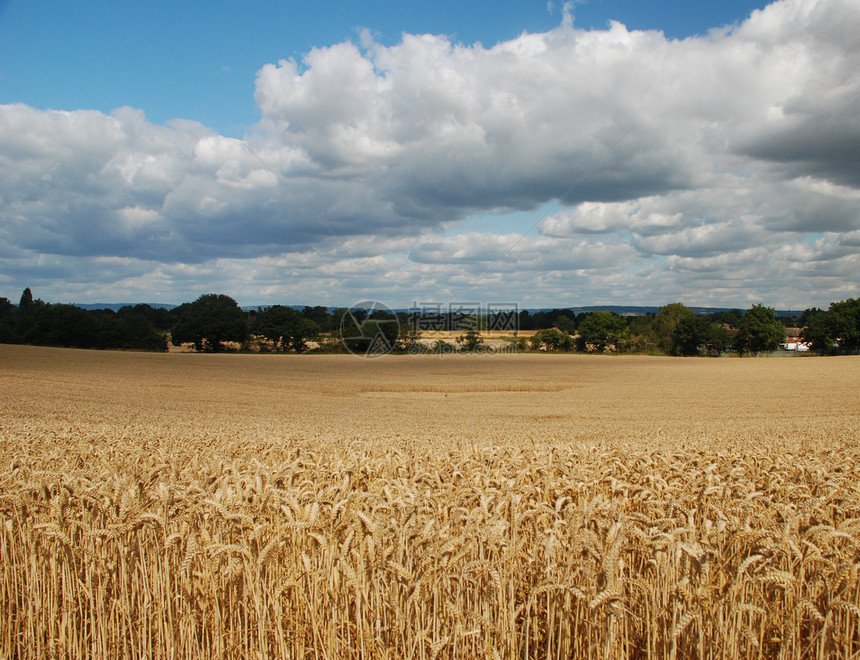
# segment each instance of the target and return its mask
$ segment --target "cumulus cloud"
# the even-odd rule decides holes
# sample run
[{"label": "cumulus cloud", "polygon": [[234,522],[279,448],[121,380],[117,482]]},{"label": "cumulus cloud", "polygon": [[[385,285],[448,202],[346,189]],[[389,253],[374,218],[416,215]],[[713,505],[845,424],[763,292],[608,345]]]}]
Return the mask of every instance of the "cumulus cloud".
[{"label": "cumulus cloud", "polygon": [[[324,303],[347,303],[338,296],[395,293],[403,298],[446,291],[467,293],[479,284],[543,304],[604,301],[658,303],[684,295],[692,302],[738,304],[753,295],[774,304],[826,304],[825,292],[851,292],[860,222],[860,126],[856,111],[860,97],[860,7],[852,0],[780,0],[737,26],[682,40],[668,40],[662,33],[630,31],[618,22],[603,30],[577,30],[568,19],[548,33],[527,34],[489,48],[456,43],[444,36],[405,34],[395,46],[379,45],[369,38],[314,48],[301,60],[266,64],[257,72],[255,97],[262,119],[245,137],[220,135],[191,120],[152,125],[141,111],[123,107],[110,114],[82,110],[44,111],[21,105],[0,106],[0,284],[31,284],[77,271],[80,295],[97,295],[98,282],[149,283],[153,295],[178,299],[216,283],[252,302],[279,301],[300,294]],[[557,206],[534,234],[457,228],[475,214],[536,211],[555,200]],[[532,283],[514,286],[500,275],[517,272]]]},{"label": "cumulus cloud", "polygon": [[857,45],[857,29],[860,24],[860,8],[856,3],[841,2],[833,4],[795,1],[770,6],[764,11],[755,13],[739,31],[738,37],[783,55],[788,62],[802,68],[792,77],[781,102],[772,105],[765,116],[739,132],[734,147],[737,152],[784,165],[788,174],[803,174],[855,187],[860,186],[860,161],[856,158],[860,148],[860,122],[856,110],[860,101],[860,49]]}]

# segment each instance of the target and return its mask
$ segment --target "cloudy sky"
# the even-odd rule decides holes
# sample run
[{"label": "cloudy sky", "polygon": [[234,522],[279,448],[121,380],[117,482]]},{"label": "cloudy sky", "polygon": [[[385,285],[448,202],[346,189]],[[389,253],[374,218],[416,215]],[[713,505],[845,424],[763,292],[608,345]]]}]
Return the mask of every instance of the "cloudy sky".
[{"label": "cloudy sky", "polygon": [[16,301],[26,285],[43,300],[66,302],[184,302],[207,292],[227,293],[244,305],[277,303],[342,305],[373,298],[399,308],[420,301],[515,302],[525,307],[684,302],[691,305],[747,307],[754,302],[798,310],[860,294],[860,0],[725,1],[588,0],[577,4],[526,0],[415,3],[373,2],[224,2],[0,0],[0,295]]}]

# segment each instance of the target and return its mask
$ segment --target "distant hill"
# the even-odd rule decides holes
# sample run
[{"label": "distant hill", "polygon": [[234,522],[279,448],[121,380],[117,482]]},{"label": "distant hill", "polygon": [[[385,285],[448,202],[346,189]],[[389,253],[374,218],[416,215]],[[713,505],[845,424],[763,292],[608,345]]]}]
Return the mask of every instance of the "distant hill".
[{"label": "distant hill", "polygon": [[[591,305],[589,306],[563,306],[536,308],[522,308],[531,314],[539,312],[548,312],[554,309],[565,310],[570,310],[576,313],[602,310],[611,311],[619,315],[628,316],[651,314],[658,314],[659,306],[615,305]],[[99,303],[77,304],[78,307],[88,310],[110,309],[116,311],[126,306],[133,306],[141,303],[126,303]],[[739,309],[735,307],[705,307],[689,306],[696,314],[705,315]],[[803,310],[778,310],[774,312],[776,317],[794,317],[802,314]],[[178,306],[174,304],[160,303],[143,303],[155,308],[172,309]],[[256,310],[267,305],[243,305],[242,310],[247,311]],[[300,311],[309,305],[286,305]],[[394,312],[411,312],[410,308],[393,308]],[[331,312],[338,308],[333,306],[327,306],[326,311]]]},{"label": "distant hill", "polygon": [[[653,314],[659,313],[659,306],[635,306],[613,305],[594,305],[588,306],[560,307],[528,309],[529,313],[551,311],[555,309],[564,309],[571,310],[576,313],[585,312],[591,312],[601,310],[610,311],[623,316]],[[736,310],[747,311],[747,308],[727,307],[709,307],[687,306],[699,315],[705,315]],[[782,310],[776,309],[773,314],[777,317],[794,317],[802,314],[804,310]]]},{"label": "distant hill", "polygon": [[158,303],[146,303],[127,302],[123,303],[102,303],[74,304],[78,307],[87,310],[98,310],[109,309],[115,311],[127,306],[133,307],[139,304],[146,304],[154,308],[172,309],[178,306],[174,304]]}]

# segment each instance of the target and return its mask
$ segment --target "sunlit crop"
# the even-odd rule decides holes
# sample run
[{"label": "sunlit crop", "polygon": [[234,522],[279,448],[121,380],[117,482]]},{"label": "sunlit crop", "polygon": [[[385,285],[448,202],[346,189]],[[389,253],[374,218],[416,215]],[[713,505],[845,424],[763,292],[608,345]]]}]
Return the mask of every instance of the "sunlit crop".
[{"label": "sunlit crop", "polygon": [[0,658],[90,657],[269,658],[849,658],[860,655],[860,364],[856,358],[690,359],[575,355],[393,356],[367,361],[348,355],[157,355],[0,346]]}]

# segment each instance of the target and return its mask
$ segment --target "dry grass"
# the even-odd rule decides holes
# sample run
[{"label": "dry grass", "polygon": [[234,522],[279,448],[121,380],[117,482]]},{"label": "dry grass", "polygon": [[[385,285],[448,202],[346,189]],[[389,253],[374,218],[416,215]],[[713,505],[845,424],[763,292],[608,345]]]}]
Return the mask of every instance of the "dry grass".
[{"label": "dry grass", "polygon": [[0,658],[86,657],[479,658],[848,658],[860,656],[860,367],[857,358],[731,359],[711,360],[561,355],[407,357],[361,360],[351,356],[151,355],[0,346]]}]

